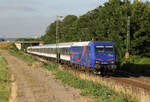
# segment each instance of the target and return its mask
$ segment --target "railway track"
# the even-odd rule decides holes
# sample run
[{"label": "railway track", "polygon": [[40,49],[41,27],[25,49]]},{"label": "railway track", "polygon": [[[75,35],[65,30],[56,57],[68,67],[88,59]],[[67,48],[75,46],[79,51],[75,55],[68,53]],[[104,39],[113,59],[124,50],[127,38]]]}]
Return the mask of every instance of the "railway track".
[{"label": "railway track", "polygon": [[137,87],[146,89],[150,91],[150,77],[146,77],[135,74],[134,74],[127,72],[118,70],[117,72],[113,73],[110,74],[105,76],[101,76],[100,74],[96,74],[88,70],[79,69],[77,68],[73,68],[69,66],[65,65],[61,65],[63,66],[63,69],[68,70],[70,70],[78,72],[80,71],[81,72],[82,70],[83,74],[85,71],[86,73],[95,75],[101,77],[99,78],[107,79],[116,80],[120,82],[120,83],[124,83]]},{"label": "railway track", "polygon": [[146,89],[150,90],[150,77],[146,77],[138,75],[139,74],[134,74],[127,72],[118,70],[117,72],[119,72],[114,74],[116,75],[110,76],[111,79],[120,81],[121,82],[122,82],[133,85],[134,86]]}]

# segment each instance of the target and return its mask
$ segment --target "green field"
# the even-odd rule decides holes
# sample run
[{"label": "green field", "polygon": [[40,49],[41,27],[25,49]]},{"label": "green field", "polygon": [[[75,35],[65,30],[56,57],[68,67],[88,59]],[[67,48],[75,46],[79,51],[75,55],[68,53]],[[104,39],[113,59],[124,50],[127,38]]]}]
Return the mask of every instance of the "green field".
[{"label": "green field", "polygon": [[7,102],[9,98],[10,92],[10,81],[11,83],[10,78],[10,74],[7,67],[7,63],[5,59],[1,56],[1,53],[0,55],[0,102]]}]

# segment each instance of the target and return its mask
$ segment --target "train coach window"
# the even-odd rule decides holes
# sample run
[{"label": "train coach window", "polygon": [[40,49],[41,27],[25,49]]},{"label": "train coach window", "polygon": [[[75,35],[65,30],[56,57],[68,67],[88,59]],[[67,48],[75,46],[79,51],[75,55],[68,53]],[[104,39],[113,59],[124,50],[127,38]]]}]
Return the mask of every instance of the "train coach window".
[{"label": "train coach window", "polygon": [[54,49],[52,47],[50,52],[53,53],[54,51]]},{"label": "train coach window", "polygon": [[35,51],[35,49],[32,49],[32,51]]},{"label": "train coach window", "polygon": [[66,48],[66,53],[64,54],[68,55],[68,48]]},{"label": "train coach window", "polygon": [[49,49],[48,47],[48,53],[52,52],[51,51],[50,47]]},{"label": "train coach window", "polygon": [[67,53],[65,54],[69,55],[69,48],[67,48]]},{"label": "train coach window", "polygon": [[71,48],[68,48],[68,55],[70,55]]},{"label": "train coach window", "polygon": [[45,48],[45,53],[48,53],[48,48]]},{"label": "train coach window", "polygon": [[113,46],[105,46],[105,52],[113,52]]},{"label": "train coach window", "polygon": [[57,48],[54,48],[53,51],[53,53],[56,53],[57,52]]},{"label": "train coach window", "polygon": [[64,48],[64,53],[66,56],[67,52],[67,48]]},{"label": "train coach window", "polygon": [[60,52],[61,50],[61,54],[64,54],[64,48],[61,48]]},{"label": "train coach window", "polygon": [[61,48],[60,50],[61,54],[68,55],[69,55],[69,48]]},{"label": "train coach window", "polygon": [[42,53],[44,53],[44,48],[41,48]]},{"label": "train coach window", "polygon": [[98,53],[104,52],[104,46],[95,46],[95,52]]}]

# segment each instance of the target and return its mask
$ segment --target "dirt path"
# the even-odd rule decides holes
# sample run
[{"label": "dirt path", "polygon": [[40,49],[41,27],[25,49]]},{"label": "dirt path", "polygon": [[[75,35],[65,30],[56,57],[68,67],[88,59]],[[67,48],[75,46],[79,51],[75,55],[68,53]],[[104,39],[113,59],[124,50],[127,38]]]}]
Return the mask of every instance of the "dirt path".
[{"label": "dirt path", "polygon": [[8,61],[8,66],[13,74],[17,84],[17,95],[13,95],[17,97],[16,98],[15,102],[93,102],[92,100],[86,97],[81,97],[80,94],[79,90],[74,89],[67,86],[63,86],[59,81],[55,80],[54,76],[51,73],[44,69],[40,68],[31,68],[27,63],[20,59],[10,55],[7,51],[0,51],[1,52],[3,57]]}]

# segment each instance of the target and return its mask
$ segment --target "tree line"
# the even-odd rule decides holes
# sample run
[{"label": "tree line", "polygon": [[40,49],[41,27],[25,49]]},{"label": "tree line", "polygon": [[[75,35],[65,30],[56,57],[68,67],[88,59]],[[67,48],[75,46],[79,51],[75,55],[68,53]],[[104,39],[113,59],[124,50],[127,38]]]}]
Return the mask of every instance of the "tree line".
[{"label": "tree line", "polygon": [[[63,20],[59,20],[58,22],[59,24],[59,28],[58,32],[59,36],[59,42],[63,42],[82,41],[87,41],[91,40],[98,41],[107,41],[114,42],[116,46],[117,57],[121,59],[122,57],[123,59],[126,50],[127,38],[127,30],[128,26],[127,22],[130,15],[130,41],[131,39],[130,46],[130,53],[134,55],[149,56],[150,56],[150,2],[144,2],[137,0],[133,1],[135,2],[131,2],[128,0],[109,0],[108,2],[104,3],[104,5],[96,8],[79,17],[78,17],[74,15],[67,15]],[[45,33],[42,37],[41,35],[41,40],[43,41],[47,44],[52,43],[56,43],[56,21],[53,21],[47,28]]]},{"label": "tree line", "polygon": [[41,39],[39,38],[19,38],[14,41],[41,41]]}]

